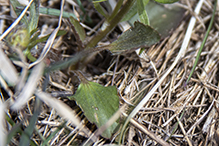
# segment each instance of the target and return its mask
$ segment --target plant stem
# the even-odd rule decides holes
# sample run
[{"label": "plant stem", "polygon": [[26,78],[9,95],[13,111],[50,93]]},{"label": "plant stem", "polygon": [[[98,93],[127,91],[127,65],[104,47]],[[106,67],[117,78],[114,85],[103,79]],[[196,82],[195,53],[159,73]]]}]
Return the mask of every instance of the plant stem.
[{"label": "plant stem", "polygon": [[116,15],[121,7],[123,2],[123,0],[119,0],[116,5],[112,13],[106,21],[110,22]]},{"label": "plant stem", "polygon": [[96,35],[96,36],[93,37],[86,46],[86,49],[92,48],[96,46],[96,44],[106,36],[120,21],[123,17],[130,9],[132,5],[133,5],[136,0],[127,0],[127,1],[117,14],[113,19],[109,22],[106,21],[107,26],[104,30],[100,30]]}]

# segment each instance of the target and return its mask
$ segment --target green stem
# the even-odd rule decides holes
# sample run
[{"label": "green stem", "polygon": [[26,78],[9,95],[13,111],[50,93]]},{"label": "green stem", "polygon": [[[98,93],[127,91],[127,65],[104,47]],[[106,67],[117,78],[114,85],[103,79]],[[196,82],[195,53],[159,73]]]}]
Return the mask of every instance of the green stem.
[{"label": "green stem", "polygon": [[108,27],[107,25],[106,29],[102,30],[99,31],[96,36],[93,37],[89,42],[86,47],[86,49],[92,48],[96,46],[96,44],[106,36],[120,21],[123,17],[130,9],[133,4],[134,4],[135,0],[127,0],[127,1],[121,9],[117,14],[110,22],[105,22],[108,23]]},{"label": "green stem", "polygon": [[169,142],[169,140],[175,132],[177,130],[179,123],[181,120],[185,112],[185,108],[184,108],[182,113],[178,121],[175,126],[168,139],[167,138],[167,142]]},{"label": "green stem", "polygon": [[203,41],[199,50],[194,64],[191,72],[186,82],[185,86],[186,86],[191,78],[192,75],[196,67],[198,62],[201,55],[202,49],[203,49],[207,39],[210,31],[213,24],[215,13],[216,12],[217,0],[215,0],[214,9],[211,20],[210,19],[210,24],[209,25]]},{"label": "green stem", "polygon": [[122,5],[123,1],[124,0],[119,0],[116,5],[116,6],[113,11],[111,15],[109,17],[107,21],[108,22],[109,22],[115,17]]}]

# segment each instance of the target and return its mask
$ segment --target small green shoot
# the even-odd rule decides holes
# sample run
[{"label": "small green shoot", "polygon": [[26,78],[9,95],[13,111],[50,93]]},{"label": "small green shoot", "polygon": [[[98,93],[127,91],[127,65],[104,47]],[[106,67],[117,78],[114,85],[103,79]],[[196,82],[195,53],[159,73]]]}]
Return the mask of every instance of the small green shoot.
[{"label": "small green shoot", "polygon": [[28,30],[25,26],[20,26],[15,28],[9,33],[9,34],[6,39],[8,44],[14,48],[18,48],[22,50],[26,49],[27,45],[28,46],[30,38],[30,34]]}]

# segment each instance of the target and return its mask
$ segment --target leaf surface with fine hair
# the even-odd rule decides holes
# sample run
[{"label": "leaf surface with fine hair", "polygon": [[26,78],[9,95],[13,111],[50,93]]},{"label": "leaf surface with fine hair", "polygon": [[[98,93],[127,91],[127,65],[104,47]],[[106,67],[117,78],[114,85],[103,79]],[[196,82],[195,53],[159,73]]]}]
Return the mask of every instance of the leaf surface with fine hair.
[{"label": "leaf surface with fine hair", "polygon": [[[98,128],[99,128],[105,124],[113,115],[119,108],[119,98],[117,94],[117,90],[115,86],[113,86],[105,87],[97,83],[88,81],[86,82],[82,82],[79,86],[74,96],[69,97],[69,99],[74,99],[84,112],[85,115],[89,121],[96,124]],[[102,136],[106,138],[110,138],[111,136],[118,124],[117,122],[114,122],[111,126],[106,129],[102,134]]]}]

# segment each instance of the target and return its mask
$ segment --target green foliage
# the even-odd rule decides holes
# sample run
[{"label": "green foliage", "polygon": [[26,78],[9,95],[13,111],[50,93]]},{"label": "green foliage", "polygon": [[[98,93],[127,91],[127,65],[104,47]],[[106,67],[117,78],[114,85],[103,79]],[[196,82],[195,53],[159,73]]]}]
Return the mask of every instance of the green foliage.
[{"label": "green foliage", "polygon": [[40,115],[40,110],[41,102],[38,97],[36,100],[36,101],[34,109],[34,112],[31,118],[28,126],[22,133],[21,137],[20,142],[19,144],[23,146],[28,145],[29,145],[30,141],[31,143],[30,137],[31,137],[35,127],[36,122],[38,118],[39,113]]},{"label": "green foliage", "polygon": [[185,85],[187,85],[192,76],[193,72],[194,72],[198,62],[201,55],[202,50],[204,47],[210,32],[211,28],[213,24],[216,10],[217,6],[217,0],[215,0],[214,8],[213,13],[211,18],[210,23],[207,30],[203,41],[199,49],[197,56],[195,60],[195,62],[193,66],[192,71],[191,71],[189,76],[187,80]]},{"label": "green foliage", "polygon": [[145,2],[144,4],[143,0],[137,0],[137,8],[139,16],[141,22],[146,25],[150,25],[150,24],[147,12],[145,8],[145,7],[149,1],[150,0],[145,1]]},{"label": "green foliage", "polygon": [[6,39],[9,45],[15,48],[18,48],[23,50],[26,49],[27,45],[28,46],[30,38],[30,34],[27,28],[23,26],[19,26],[19,27],[14,28],[7,37]]},{"label": "green foliage", "polygon": [[180,0],[153,0],[159,3],[168,4],[174,3]]},{"label": "green foliage", "polygon": [[93,0],[93,4],[95,8],[98,12],[99,13],[105,17],[106,19],[108,16],[108,15],[104,8],[100,5],[100,2],[106,1],[104,0],[97,1]]},{"label": "green foliage", "polygon": [[[18,9],[18,7],[20,7],[25,8],[16,0],[10,0],[10,3],[13,8],[13,9],[15,12],[17,16],[19,16],[23,9]],[[28,26],[28,21],[30,20],[28,20],[26,15],[21,19],[21,23],[27,26]]]},{"label": "green foliage", "polygon": [[[69,99],[74,99],[84,112],[85,115],[89,121],[96,124],[98,128],[99,128],[105,124],[113,115],[118,109],[119,107],[119,98],[118,96],[116,87],[114,86],[105,87],[97,83],[86,81],[87,82],[82,82],[79,86],[74,96],[69,97]],[[111,136],[118,124],[116,121],[114,124],[113,124],[102,133],[102,136],[106,138],[110,138]]]},{"label": "green foliage", "polygon": [[29,22],[28,27],[29,25],[28,29],[29,27],[29,32],[31,32],[35,29],[37,28],[39,19],[39,0],[34,0],[30,7],[30,11]]},{"label": "green foliage", "polygon": [[93,3],[98,3],[106,1],[107,0],[93,0]]},{"label": "green foliage", "polygon": [[[161,34],[161,38],[165,38],[166,37],[178,26],[182,19],[185,11],[184,9],[176,5],[172,4],[171,7],[171,8],[166,7],[162,5],[152,1],[149,1],[145,7],[145,9],[147,12],[148,18],[150,21],[150,26],[154,28],[156,30]],[[141,20],[139,15],[138,14],[137,9],[138,11],[137,3],[135,3],[132,7],[130,11],[126,14],[122,20],[123,21],[127,21],[132,25],[134,25],[135,21],[139,20],[139,19]],[[143,0],[144,4],[148,1],[147,0]]]},{"label": "green foliage", "polygon": [[80,22],[75,19],[74,18],[70,16],[69,19],[70,17],[70,22],[72,23],[74,27],[73,28],[79,37],[80,40],[83,41],[85,40],[86,36],[86,34],[84,29],[81,25]]},{"label": "green foliage", "polygon": [[134,27],[135,28],[130,29],[122,34],[117,40],[109,45],[111,47],[108,49],[114,53],[120,53],[126,51],[130,51],[131,49],[135,49],[141,47],[150,46],[156,43],[160,40],[160,36],[158,32],[149,26],[147,25],[145,25],[139,22],[135,22]]},{"label": "green foliage", "polygon": [[[146,11],[145,6],[146,6],[149,1],[147,0],[142,0],[138,1],[139,4],[137,4],[137,2],[135,2],[134,3],[130,9],[127,13],[126,15],[125,13],[125,15],[121,21],[121,22],[124,21],[128,21],[133,17],[139,12],[140,14],[139,15],[144,11]],[[140,3],[142,4],[141,6],[139,5]],[[144,6],[144,8],[142,8],[142,5]],[[138,10],[139,7],[140,10]],[[143,19],[145,19],[144,17]]]},{"label": "green foliage", "polygon": [[131,51],[140,47],[148,47],[155,44],[160,40],[160,36],[158,32],[149,26],[147,25],[145,25],[139,22],[136,22],[134,28],[130,29],[125,32],[115,41],[109,45],[90,49],[81,51],[81,52],[76,53],[73,57],[66,60],[55,63],[49,66],[45,71],[46,72],[59,69],[63,69],[71,65],[75,65],[78,62],[88,54],[92,54],[93,52],[97,52],[108,49],[109,50],[114,54],[119,54]]}]

